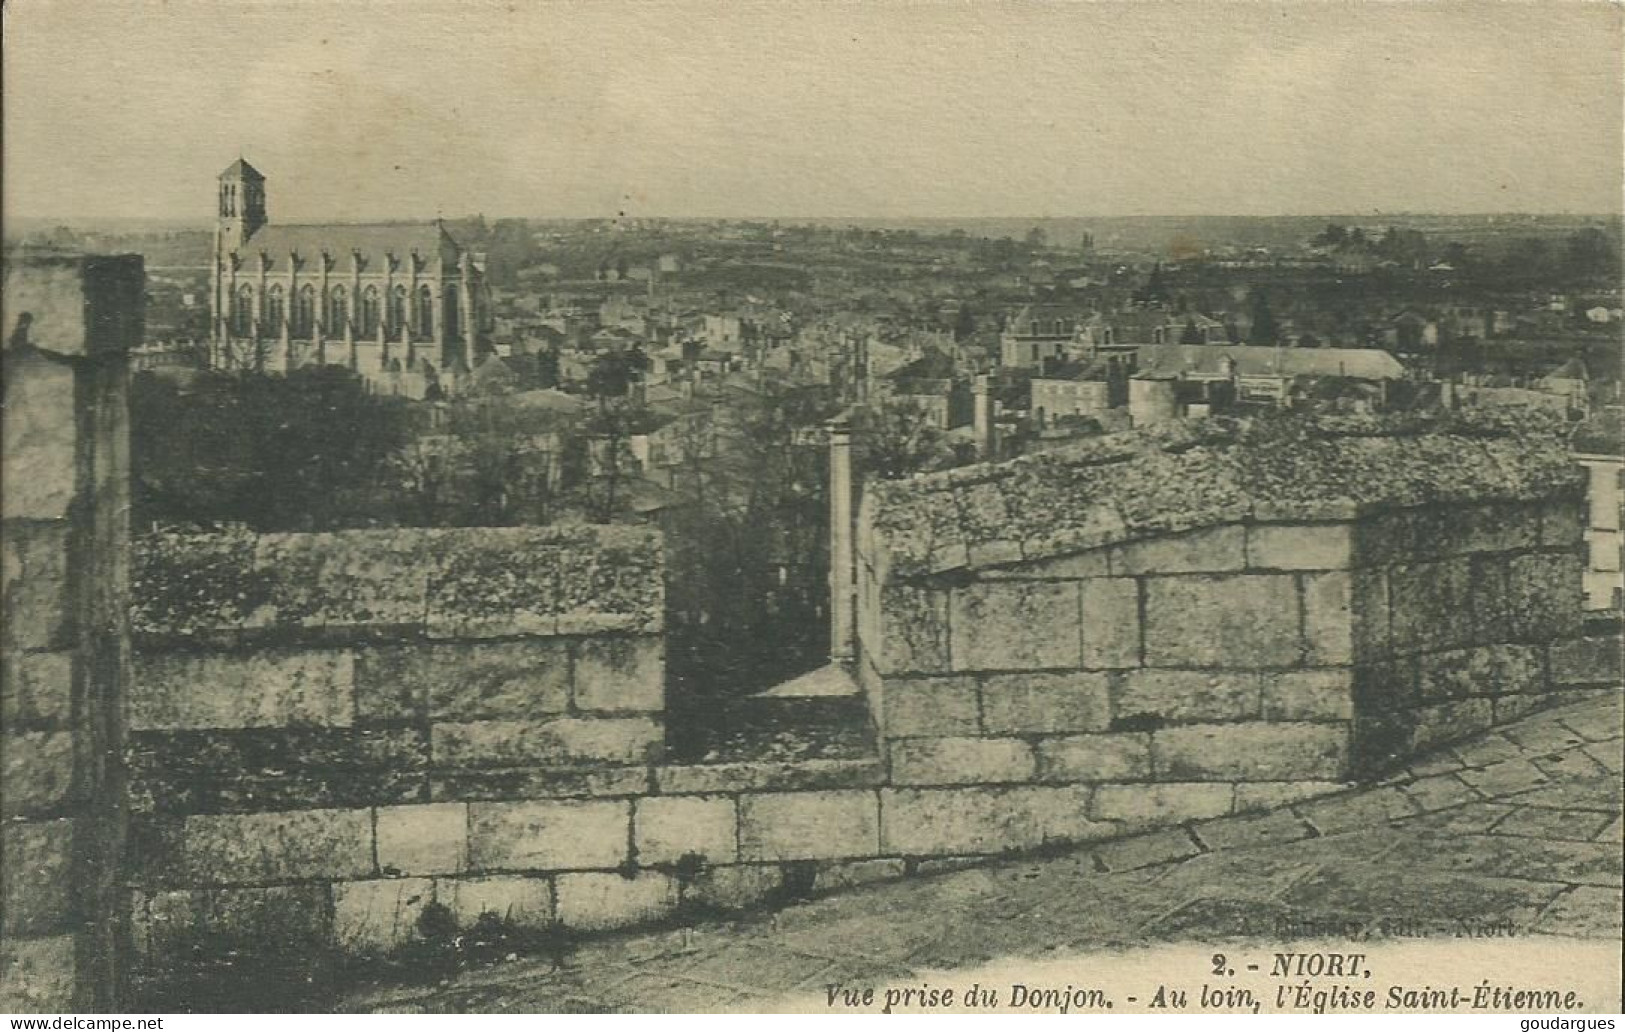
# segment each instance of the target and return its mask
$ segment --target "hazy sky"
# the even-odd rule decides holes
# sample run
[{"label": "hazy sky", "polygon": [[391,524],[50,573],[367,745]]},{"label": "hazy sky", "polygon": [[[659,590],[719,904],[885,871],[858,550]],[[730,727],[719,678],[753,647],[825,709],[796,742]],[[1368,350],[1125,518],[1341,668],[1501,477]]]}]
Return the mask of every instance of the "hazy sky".
[{"label": "hazy sky", "polygon": [[112,2],[108,0],[6,0],[4,29],[4,190],[8,215],[211,217],[215,175],[241,152],[268,176],[272,219],[379,218],[471,213],[537,215],[901,216],[1344,213],[1379,211],[1620,211],[1622,183],[1622,7],[1560,0],[1532,4],[1258,3],[906,3],[568,2]]}]

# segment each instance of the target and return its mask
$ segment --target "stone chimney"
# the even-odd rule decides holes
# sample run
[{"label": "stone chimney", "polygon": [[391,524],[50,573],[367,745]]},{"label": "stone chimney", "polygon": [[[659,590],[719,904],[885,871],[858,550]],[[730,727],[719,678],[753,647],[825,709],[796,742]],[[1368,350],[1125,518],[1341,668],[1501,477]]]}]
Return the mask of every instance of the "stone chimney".
[{"label": "stone chimney", "polygon": [[854,658],[854,562],[851,427],[849,416],[844,413],[827,423],[829,445],[830,553],[830,608],[831,636],[830,659],[834,663],[848,662]]}]

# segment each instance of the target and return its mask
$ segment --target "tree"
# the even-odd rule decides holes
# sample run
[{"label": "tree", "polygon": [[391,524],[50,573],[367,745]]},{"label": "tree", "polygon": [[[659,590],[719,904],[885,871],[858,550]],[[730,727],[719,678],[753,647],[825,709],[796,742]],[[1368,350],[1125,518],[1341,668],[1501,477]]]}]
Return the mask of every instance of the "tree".
[{"label": "tree", "polygon": [[955,340],[963,342],[970,339],[974,336],[976,328],[976,318],[971,306],[967,304],[962,304],[957,314],[954,329]]},{"label": "tree", "polygon": [[1205,343],[1203,336],[1195,324],[1193,319],[1187,319],[1179,342],[1184,345],[1199,345]]},{"label": "tree", "polygon": [[405,402],[370,394],[356,373],[326,365],[296,370],[284,376],[210,374],[199,378],[185,390],[151,373],[135,377],[131,399],[132,500],[135,525],[178,524],[203,528],[236,522],[262,532],[327,530],[399,519],[381,503],[388,495],[391,457],[410,440],[410,419]]},{"label": "tree", "polygon": [[1248,343],[1256,345],[1273,346],[1280,342],[1281,330],[1264,291],[1255,289],[1251,296],[1251,324]]},{"label": "tree", "polygon": [[861,409],[854,413],[854,466],[861,476],[871,475],[885,480],[902,479],[917,473],[947,468],[953,464],[953,453],[943,432],[923,409],[911,402],[891,400],[876,408]]},{"label": "tree", "polygon": [[1617,277],[1619,266],[1619,255],[1618,248],[1605,231],[1597,227],[1586,227],[1570,235],[1566,243],[1567,272],[1576,278]]},{"label": "tree", "polygon": [[1025,241],[1027,249],[1037,251],[1045,249],[1047,245],[1047,234],[1043,227],[1035,226],[1026,234]]}]

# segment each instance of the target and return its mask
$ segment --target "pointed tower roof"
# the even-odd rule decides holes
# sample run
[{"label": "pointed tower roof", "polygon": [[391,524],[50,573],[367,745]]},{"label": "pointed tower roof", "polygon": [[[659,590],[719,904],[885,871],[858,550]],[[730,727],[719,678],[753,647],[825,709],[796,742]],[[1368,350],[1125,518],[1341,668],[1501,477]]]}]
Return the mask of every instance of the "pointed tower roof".
[{"label": "pointed tower roof", "polygon": [[265,177],[244,159],[240,157],[219,175],[218,179],[246,179],[264,182]]}]

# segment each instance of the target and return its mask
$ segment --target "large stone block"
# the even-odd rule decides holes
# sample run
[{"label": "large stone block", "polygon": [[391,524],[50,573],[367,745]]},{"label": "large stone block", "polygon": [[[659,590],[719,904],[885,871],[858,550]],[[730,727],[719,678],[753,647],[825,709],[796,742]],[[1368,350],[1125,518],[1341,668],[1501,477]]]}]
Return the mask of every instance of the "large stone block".
[{"label": "large stone block", "polygon": [[1333,780],[1344,776],[1348,766],[1349,730],[1346,724],[1276,723],[1246,723],[1242,724],[1178,727],[1158,731],[1152,734],[1153,765],[1159,779],[1178,781],[1226,780],[1268,781],[1301,778],[1307,780]]},{"label": "large stone block", "polygon": [[75,372],[70,366],[34,352],[8,359],[5,403],[0,408],[3,419],[0,434],[3,450],[0,465],[6,472],[6,490],[0,493],[0,511],[6,519],[19,518],[46,520],[66,518],[77,488],[76,448],[78,408],[75,395]]},{"label": "large stone block", "polygon": [[1463,557],[1430,562],[1421,562],[1392,567],[1387,572],[1390,594],[1392,642],[1396,651],[1403,652],[1448,649],[1472,643],[1474,635],[1473,612],[1475,588],[1472,575],[1472,560]]},{"label": "large stone block", "polygon": [[1494,701],[1485,697],[1451,700],[1418,708],[1413,714],[1411,748],[1417,751],[1425,750],[1444,742],[1453,741],[1488,729],[1495,724]]},{"label": "large stone block", "polygon": [[1357,663],[1384,658],[1392,653],[1392,645],[1386,569],[1357,568],[1350,573],[1352,649]]},{"label": "large stone block", "polygon": [[1115,576],[1128,576],[1201,572],[1220,572],[1240,570],[1246,565],[1245,528],[1239,525],[1230,525],[1179,533],[1132,542],[1109,549],[1111,570]]},{"label": "large stone block", "polygon": [[1150,735],[1133,733],[1107,733],[1039,739],[1037,743],[1040,779],[1048,781],[1110,782],[1147,779],[1151,776]]},{"label": "large stone block", "polygon": [[663,747],[663,731],[660,722],[646,717],[564,717],[542,721],[485,721],[433,724],[431,731],[431,747],[436,767],[509,766],[562,766],[592,764],[630,765],[647,763],[656,758]]},{"label": "large stone block", "polygon": [[458,925],[465,928],[475,925],[483,915],[489,914],[514,927],[535,930],[550,928],[554,919],[552,882],[550,878],[518,875],[497,875],[493,876],[437,880],[436,885],[436,899],[450,908]]},{"label": "large stone block", "polygon": [[586,930],[600,930],[624,927],[655,921],[667,916],[676,907],[679,896],[676,879],[664,873],[643,871],[630,878],[618,873],[595,872],[564,874],[557,876],[556,883],[558,921],[567,928]]},{"label": "large stone block", "polygon": [[630,712],[658,712],[664,710],[664,640],[657,636],[611,636],[585,639],[578,642],[574,671],[574,705],[578,711]]},{"label": "large stone block", "polygon": [[1546,676],[1540,648],[1536,646],[1508,645],[1489,645],[1465,649],[1423,654],[1419,658],[1419,695],[1422,701],[1433,702],[1453,698],[1531,691],[1545,691]]},{"label": "large stone block", "polygon": [[949,641],[949,606],[948,593],[898,584],[889,584],[878,587],[878,624],[873,641],[866,639],[865,644],[871,651],[878,669],[883,674],[914,672],[947,672],[950,668]]},{"label": "large stone block", "polygon": [[979,729],[978,685],[973,676],[956,675],[933,677],[886,677],[884,685],[885,704],[882,734],[887,737],[975,735]]},{"label": "large stone block", "polygon": [[1593,684],[1618,686],[1622,679],[1622,650],[1620,637],[1610,635],[1567,640],[1553,643],[1549,650],[1551,680],[1554,686]]},{"label": "large stone block", "polygon": [[1078,584],[1062,582],[986,582],[967,585],[952,592],[950,620],[953,631],[950,651],[954,670],[1018,670],[1038,668],[1077,668],[1081,661],[1080,601]]},{"label": "large stone block", "polygon": [[569,701],[570,661],[568,642],[546,639],[423,646],[397,646],[361,649],[356,656],[355,681],[358,714],[362,721],[420,719],[425,712],[433,720],[534,719],[567,711]]},{"label": "large stone block", "polygon": [[72,655],[67,652],[32,653],[8,653],[0,656],[0,726],[14,730],[26,725],[62,725],[71,718],[71,695]]},{"label": "large stone block", "polygon": [[1036,771],[1036,762],[1032,746],[1024,740],[1009,738],[958,737],[954,738],[919,738],[895,740],[890,745],[891,782],[895,784],[928,785],[1023,782],[1032,780]]},{"label": "large stone block", "polygon": [[468,868],[468,807],[462,803],[435,803],[420,805],[378,807],[376,814],[376,845],[379,870],[386,875],[439,875],[460,873]]},{"label": "large stone block", "polygon": [[1042,733],[1079,733],[1106,730],[1110,722],[1109,675],[1104,672],[1036,672],[988,675],[982,685],[983,730],[990,735]]},{"label": "large stone block", "polygon": [[72,628],[68,599],[68,527],[65,521],[49,524],[8,523],[0,534],[0,627],[0,642],[8,652],[30,649],[64,648],[70,644]]},{"label": "large stone block", "polygon": [[1190,722],[1239,720],[1258,716],[1262,677],[1257,671],[1149,669],[1126,671],[1115,686],[1112,715],[1119,722],[1150,718],[1162,722]]},{"label": "large stone block", "polygon": [[42,814],[60,810],[69,802],[74,782],[74,742],[72,733],[63,731],[8,733],[0,744],[0,783],[5,787],[0,801],[0,814],[8,818],[20,814]]},{"label": "large stone block", "polygon": [[997,853],[1034,848],[1047,843],[1086,841],[1113,835],[1117,826],[1092,820],[1086,814],[1091,788],[1081,785],[968,787],[924,789],[894,789],[882,791],[882,850],[888,854],[923,857]]},{"label": "large stone block", "polygon": [[629,796],[647,793],[651,789],[649,768],[640,765],[602,768],[484,768],[437,770],[430,779],[430,797],[437,801],[472,801]]},{"label": "large stone block", "polygon": [[709,864],[729,864],[737,859],[738,816],[735,801],[729,797],[668,796],[643,798],[636,801],[634,817],[634,838],[637,862],[642,865],[674,863],[690,855],[702,856]]},{"label": "large stone block", "polygon": [[1514,638],[1530,641],[1545,641],[1575,637],[1580,631],[1583,604],[1583,565],[1577,552],[1527,554],[1511,557],[1508,568],[1509,630]]},{"label": "large stone block", "polygon": [[879,826],[877,798],[873,790],[840,790],[807,792],[754,794],[740,797],[739,826],[740,859],[746,860],[788,860],[857,858],[878,854]]},{"label": "large stone block", "polygon": [[1304,661],[1310,665],[1337,665],[1352,662],[1354,657],[1354,602],[1352,580],[1347,571],[1303,575],[1302,582],[1304,609]]},{"label": "large stone block", "polygon": [[779,894],[784,886],[784,868],[778,864],[745,864],[719,867],[705,867],[682,890],[684,900],[696,904],[734,910],[752,907]]},{"label": "large stone block", "polygon": [[71,876],[71,859],[73,847],[73,821],[68,819],[37,821],[9,821],[0,826],[0,854],[5,858],[0,870],[0,935],[7,937],[44,934],[66,930],[72,923],[74,897]]},{"label": "large stone block", "polygon": [[1138,666],[1141,661],[1141,634],[1139,582],[1131,578],[1098,578],[1082,582],[1082,667],[1093,669],[1118,669]]},{"label": "large stone block", "polygon": [[[78,357],[124,353],[140,345],[143,333],[144,289],[143,261],[139,255],[30,255],[6,262],[4,288],[8,325],[2,342],[8,351],[26,345],[61,356]],[[26,331],[18,334],[21,314],[30,316]]]},{"label": "large stone block", "polygon": [[1264,675],[1261,714],[1267,721],[1331,721],[1348,720],[1354,715],[1353,670],[1347,666],[1270,672]]},{"label": "large stone block", "polygon": [[258,652],[137,654],[129,702],[132,730],[166,730],[300,726],[346,727],[354,723],[353,656],[347,651],[317,650],[267,650]]},{"label": "large stone block", "polygon": [[1097,820],[1125,822],[1135,826],[1170,823],[1221,816],[1232,812],[1234,787],[1226,783],[1193,782],[1185,783],[1103,785],[1096,788],[1090,813]]},{"label": "large stone block", "polygon": [[979,570],[978,577],[989,580],[1074,580],[1110,576],[1111,566],[1106,548],[1098,548],[1067,555],[1063,555],[1005,566]]},{"label": "large stone block", "polygon": [[630,843],[630,804],[625,800],[537,801],[470,803],[470,863],[475,870],[550,870],[618,867],[628,859]]},{"label": "large stone block", "polygon": [[0,941],[0,1011],[15,1014],[63,1013],[74,1010],[76,977],[75,936],[64,934],[44,937],[9,938]]},{"label": "large stone block", "polygon": [[1247,565],[1253,569],[1290,571],[1301,570],[1345,570],[1352,564],[1353,546],[1351,525],[1345,523],[1292,525],[1280,524],[1255,524],[1247,528]]},{"label": "large stone block", "polygon": [[329,887],[324,883],[309,884],[185,890],[134,894],[131,903],[131,940],[138,955],[160,965],[198,949],[263,951],[272,943],[276,951],[292,955],[314,955],[333,944]]},{"label": "large stone block", "polygon": [[1587,506],[1581,498],[1549,500],[1539,513],[1538,539],[1541,546],[1565,549],[1579,549],[1583,539],[1587,518]]},{"label": "large stone block", "polygon": [[875,759],[802,759],[775,761],[747,761],[659,766],[653,769],[658,792],[665,795],[694,795],[767,791],[795,791],[876,786],[884,781],[885,772],[882,763]]},{"label": "large stone block", "polygon": [[247,814],[196,815],[185,818],[183,838],[184,866],[176,874],[194,884],[239,885],[309,879],[354,879],[371,877],[374,873],[372,813],[367,809],[343,810],[328,809]]},{"label": "large stone block", "polygon": [[1299,661],[1299,603],[1295,578],[1287,575],[1242,574],[1226,576],[1198,575],[1147,579],[1145,662],[1151,666],[1197,667],[1236,667],[1287,666]]},{"label": "large stone block", "polygon": [[[289,533],[257,535],[253,540],[253,572],[271,579],[270,603],[276,624],[287,629],[310,630],[329,635],[339,630],[370,632],[382,629],[420,634],[425,621],[429,581],[441,564],[454,562],[447,554],[460,542],[480,540],[467,531],[397,529],[385,531],[343,531],[323,534]],[[482,527],[479,536],[492,533]]]},{"label": "large stone block", "polygon": [[434,882],[426,878],[396,878],[335,883],[332,888],[335,942],[342,951],[350,953],[389,952],[419,938],[419,923],[426,907],[435,902]]}]

